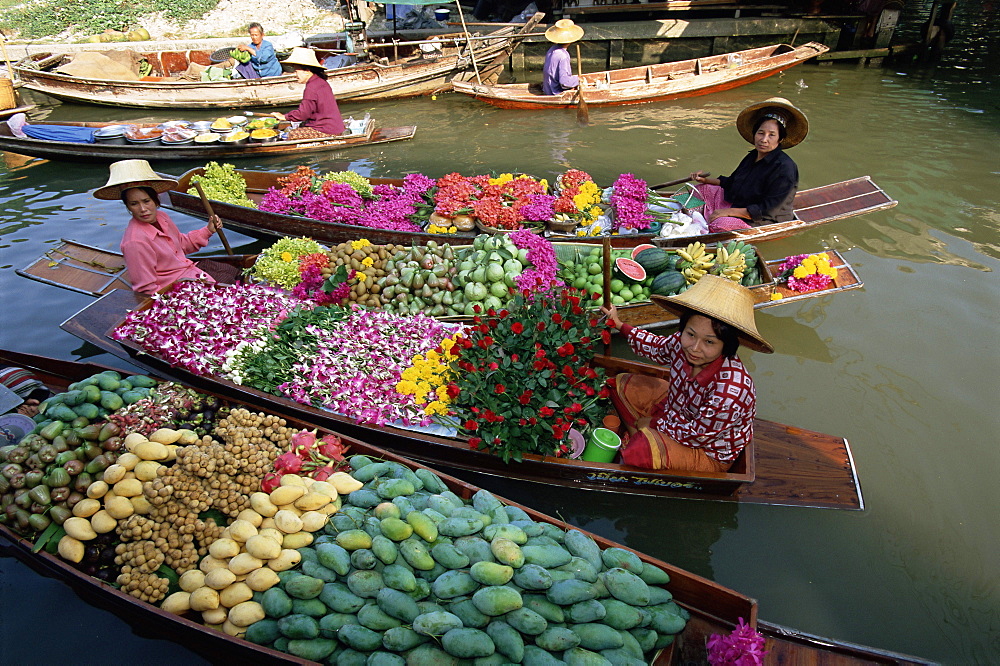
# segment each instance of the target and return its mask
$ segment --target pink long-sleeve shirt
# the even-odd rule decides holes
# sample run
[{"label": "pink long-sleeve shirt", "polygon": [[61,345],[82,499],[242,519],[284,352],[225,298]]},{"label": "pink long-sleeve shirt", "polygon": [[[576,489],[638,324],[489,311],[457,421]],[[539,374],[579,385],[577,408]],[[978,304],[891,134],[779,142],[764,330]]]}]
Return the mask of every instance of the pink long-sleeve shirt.
[{"label": "pink long-sleeve shirt", "polygon": [[208,282],[216,282],[211,276],[198,268],[186,255],[207,245],[212,233],[206,226],[183,235],[165,212],[158,210],[155,224],[147,224],[133,218],[129,222],[120,245],[134,291],[150,295],[182,278],[204,280]]}]

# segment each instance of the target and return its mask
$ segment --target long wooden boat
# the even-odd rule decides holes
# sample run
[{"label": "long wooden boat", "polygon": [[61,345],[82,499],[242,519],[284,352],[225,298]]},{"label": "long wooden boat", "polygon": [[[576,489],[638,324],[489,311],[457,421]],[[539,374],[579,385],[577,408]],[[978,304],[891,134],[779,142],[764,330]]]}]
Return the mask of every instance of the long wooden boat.
[{"label": "long wooden boat", "polygon": [[[216,377],[196,375],[175,367],[131,342],[111,340],[110,334],[132,309],[146,307],[150,300],[130,291],[115,288],[62,323],[62,329],[103,350],[157,374],[294,417],[309,419],[326,427],[358,437],[376,440],[385,448],[436,467],[571,488],[640,495],[681,497],[755,503],[863,510],[864,503],[849,444],[845,439],[760,419],[755,420],[755,438],[727,473],[651,471],[613,463],[598,463],[530,454],[520,463],[506,464],[494,455],[469,448],[465,439],[439,436],[393,426],[379,427],[356,423],[352,418],[309,406]],[[602,355],[596,362],[613,374],[620,372],[662,373],[657,367]]]},{"label": "long wooden boat", "polygon": [[[747,230],[660,239],[651,234],[614,235],[611,240],[615,247],[633,247],[640,244],[653,243],[666,247],[684,246],[695,241],[710,243],[734,240],[756,243],[783,238],[833,221],[895,206],[897,202],[886,194],[870,177],[866,176],[829,185],[800,191],[795,198],[794,204],[796,216],[794,220],[756,227]],[[460,233],[448,235],[404,232],[328,222],[296,216],[262,211],[258,209],[221,202],[213,202],[213,211],[236,230],[254,237],[289,236],[309,237],[323,243],[333,244],[356,239],[361,232],[374,244],[404,244],[446,240],[453,244],[470,244],[475,236],[474,232]],[[207,217],[199,197],[188,193],[192,176],[204,174],[203,168],[195,168],[177,177],[178,185],[168,191],[169,202],[165,207],[199,217]],[[236,170],[247,182],[246,196],[257,204],[271,187],[281,187],[278,179],[289,174],[248,170]],[[602,243],[602,237],[584,237],[562,236],[566,240],[589,243]],[[369,178],[373,184],[402,185],[402,179],[382,178]]]},{"label": "long wooden boat", "polygon": [[[809,42],[798,47],[780,44],[682,61],[582,74],[584,100],[588,106],[615,106],[667,101],[724,91],[769,77],[828,51],[829,47],[817,42]],[[468,80],[454,82],[453,90],[504,109],[566,109],[578,107],[580,93],[577,89],[567,90],[558,95],[545,95],[539,83],[485,84]]]},{"label": "long wooden boat", "polygon": [[[817,636],[758,620],[758,603],[749,597],[642,553],[637,553],[642,560],[668,573],[671,580],[666,586],[678,604],[689,611],[691,618],[672,646],[658,654],[653,662],[657,665],[706,662],[705,641],[709,635],[728,633],[741,618],[763,634],[771,663],[830,665],[869,664],[905,665],[931,663],[918,658]],[[306,664],[311,662],[238,639],[140,601],[95,578],[88,576],[65,561],[42,550],[36,553],[31,542],[20,537],[4,525],[0,525],[0,544],[4,554],[16,558],[40,574],[63,582],[85,601],[114,613],[147,635],[165,638],[182,644],[209,660],[230,662],[234,659],[245,659],[256,664]],[[60,360],[0,349],[0,363],[27,368],[54,390],[63,391],[71,383],[107,369],[101,365]],[[348,438],[352,452],[398,462],[412,468],[423,466],[361,440]],[[479,488],[453,477],[438,473],[450,490],[464,499],[470,498]],[[578,528],[507,499],[500,498],[504,503],[522,508],[535,521],[549,523],[565,530]],[[581,529],[602,547],[630,548]],[[316,422],[296,420],[289,425],[311,429],[324,427]]]},{"label": "long wooden boat", "polygon": [[[23,268],[16,269],[16,274],[39,282],[93,296],[102,296],[116,289],[132,289],[121,253],[94,247],[69,239],[61,239],[60,245],[52,248]],[[762,282],[749,288],[753,296],[755,309],[761,309],[861,288],[864,284],[855,270],[837,250],[825,250],[837,274],[831,287],[802,293],[790,290],[785,283],[776,277],[777,270],[784,259],[765,259],[757,252]],[[620,318],[626,323],[643,328],[661,327],[675,323],[677,318],[649,301],[617,306]],[[253,266],[255,255],[239,255],[235,257],[223,257],[215,258],[238,263],[241,268]],[[557,255],[573,244],[556,243]],[[453,321],[464,321],[468,318],[444,318]]]},{"label": "long wooden boat", "polygon": [[[294,106],[301,102],[303,87],[290,72],[276,77],[214,81],[187,81],[176,78],[192,64],[211,65],[211,51],[151,51],[139,53],[152,65],[153,74],[136,81],[78,77],[51,71],[66,60],[66,54],[40,53],[14,67],[26,88],[71,102],[126,107],[153,108],[237,108]],[[453,81],[468,78],[485,82],[495,81],[512,51],[544,16],[539,12],[522,27],[504,26],[485,35],[477,35],[469,41],[462,32],[437,35],[434,42],[442,49],[432,55],[424,54],[418,41],[395,48],[393,61],[384,58],[328,71],[328,82],[339,101],[364,101],[421,95],[450,89]]]},{"label": "long wooden boat", "polygon": [[[15,137],[5,123],[0,123],[0,150],[40,158],[84,162],[141,159],[152,161],[206,160],[282,156],[332,151],[411,139],[417,130],[415,126],[377,128],[374,122],[369,122],[364,131],[355,135],[346,135],[324,139],[277,140],[270,142],[225,143],[221,141],[207,143],[169,144],[161,141],[119,144],[109,143],[82,143]],[[99,128],[125,123],[101,122],[51,122],[44,124],[70,127]],[[128,123],[143,128],[155,128],[158,123]]]}]

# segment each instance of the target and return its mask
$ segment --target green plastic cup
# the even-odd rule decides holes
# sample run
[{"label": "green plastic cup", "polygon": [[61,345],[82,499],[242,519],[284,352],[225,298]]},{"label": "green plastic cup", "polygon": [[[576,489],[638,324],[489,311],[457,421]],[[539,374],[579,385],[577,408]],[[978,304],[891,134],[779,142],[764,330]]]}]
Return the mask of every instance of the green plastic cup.
[{"label": "green plastic cup", "polygon": [[592,462],[612,462],[617,455],[621,442],[620,437],[611,430],[604,428],[596,428],[592,433],[590,437],[583,453],[580,459]]}]

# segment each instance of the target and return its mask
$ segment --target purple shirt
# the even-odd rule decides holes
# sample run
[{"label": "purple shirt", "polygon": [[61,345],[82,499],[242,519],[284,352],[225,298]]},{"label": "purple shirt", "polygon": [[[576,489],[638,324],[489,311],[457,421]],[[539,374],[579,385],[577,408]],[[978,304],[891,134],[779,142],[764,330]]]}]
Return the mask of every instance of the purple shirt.
[{"label": "purple shirt", "polygon": [[571,58],[567,49],[560,45],[554,45],[547,52],[543,68],[542,88],[545,95],[559,95],[565,90],[576,88],[579,83],[579,78],[572,74]]},{"label": "purple shirt", "polygon": [[302,126],[309,127],[324,133],[332,135],[344,134],[345,128],[335,97],[327,80],[314,74],[306,82],[302,102],[298,108],[285,114],[287,120],[301,122]]}]

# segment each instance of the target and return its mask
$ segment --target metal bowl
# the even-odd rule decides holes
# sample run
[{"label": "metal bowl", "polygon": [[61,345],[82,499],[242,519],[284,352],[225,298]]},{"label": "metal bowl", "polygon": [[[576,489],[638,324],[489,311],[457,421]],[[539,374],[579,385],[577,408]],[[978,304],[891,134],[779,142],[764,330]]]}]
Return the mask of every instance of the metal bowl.
[{"label": "metal bowl", "polygon": [[200,133],[205,133],[210,131],[213,121],[196,121],[191,124],[191,128],[195,130]]}]

